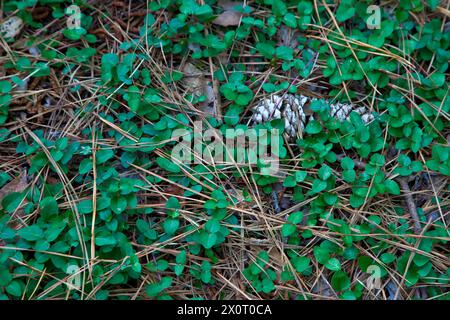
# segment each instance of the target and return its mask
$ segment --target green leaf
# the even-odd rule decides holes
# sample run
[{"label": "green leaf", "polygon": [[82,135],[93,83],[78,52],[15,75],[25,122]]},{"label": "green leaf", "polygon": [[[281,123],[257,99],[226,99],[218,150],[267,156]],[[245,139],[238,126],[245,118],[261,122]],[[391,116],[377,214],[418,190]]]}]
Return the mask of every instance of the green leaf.
[{"label": "green leaf", "polygon": [[332,174],[332,170],[329,166],[325,165],[324,165],[319,169],[318,174],[319,178],[323,180],[327,180]]},{"label": "green leaf", "polygon": [[406,275],[406,280],[405,282],[407,287],[410,287],[417,283],[419,279],[419,277],[418,273],[412,270],[409,270]]},{"label": "green leaf", "polygon": [[295,187],[297,184],[295,177],[291,175],[290,175],[286,177],[283,182],[283,186],[286,187]]},{"label": "green leaf", "polygon": [[4,197],[2,200],[2,206],[7,212],[12,213],[16,211],[21,203],[22,203],[25,197],[25,195],[21,193],[17,192],[12,192]]},{"label": "green leaf", "polygon": [[342,176],[345,181],[349,183],[351,183],[355,181],[356,179],[356,172],[353,170],[345,170],[342,172]]},{"label": "green leaf", "polygon": [[116,214],[120,214],[126,209],[127,205],[127,199],[124,197],[116,195],[111,200],[111,208]]},{"label": "green leaf", "polygon": [[332,271],[339,271],[341,269],[341,265],[339,260],[335,258],[330,258],[325,265],[326,268]]},{"label": "green leaf", "polygon": [[43,214],[46,216],[57,215],[59,211],[57,201],[52,197],[45,197],[47,198],[42,199],[40,203],[40,206],[41,214]]},{"label": "green leaf", "polygon": [[265,293],[269,293],[275,290],[275,286],[272,280],[268,278],[264,278],[262,281],[262,285],[263,285],[262,291]]},{"label": "green leaf", "polygon": [[352,291],[346,290],[348,291],[344,291],[340,297],[344,300],[357,300],[357,296]]},{"label": "green leaf", "polygon": [[112,68],[116,66],[119,62],[119,59],[117,54],[112,53],[108,53],[103,55],[101,61],[102,65],[101,66],[101,75],[102,81],[106,83],[107,82],[112,80],[113,76],[112,72]]},{"label": "green leaf", "polygon": [[41,251],[45,251],[49,249],[50,247],[50,243],[48,241],[44,240],[38,240],[33,247],[36,250]]},{"label": "green leaf", "polygon": [[430,6],[431,10],[435,10],[438,6],[440,2],[440,0],[427,0],[428,5]]},{"label": "green leaf", "polygon": [[305,177],[306,179],[307,173],[306,171],[297,171],[296,170],[295,175],[296,182],[300,182],[304,181]]},{"label": "green leaf", "polygon": [[8,81],[3,80],[1,81],[0,82],[0,93],[3,94],[7,93],[11,91],[12,87],[11,83]]},{"label": "green leaf", "polygon": [[333,193],[326,193],[323,195],[325,202],[329,205],[335,205],[338,200],[338,195]]},{"label": "green leaf", "polygon": [[384,181],[384,185],[386,188],[387,192],[391,194],[398,195],[400,194],[400,188],[398,184],[393,180],[389,180],[389,179]]},{"label": "green leaf", "polygon": [[294,52],[292,48],[284,46],[280,46],[275,49],[275,54],[278,58],[289,61],[293,59],[293,54]]},{"label": "green leaf", "polygon": [[93,210],[93,201],[90,199],[81,201],[77,204],[77,208],[80,214],[87,214],[92,212]]},{"label": "green leaf", "polygon": [[203,205],[205,209],[211,209],[211,210],[216,208],[217,206],[217,201],[214,199],[209,199],[211,200],[207,200],[204,204],[205,205]]},{"label": "green leaf", "polygon": [[176,197],[172,196],[167,200],[166,204],[166,208],[171,209],[178,209],[180,208],[180,204],[178,199]]},{"label": "green leaf", "polygon": [[305,256],[301,256],[299,257],[295,257],[295,258],[291,260],[291,262],[296,271],[301,273],[305,271],[309,268],[311,260],[307,257]]},{"label": "green leaf", "polygon": [[12,280],[6,288],[6,292],[11,295],[17,297],[23,296],[22,295],[22,287],[19,281],[15,280]]},{"label": "green leaf", "polygon": [[182,250],[176,257],[176,261],[177,265],[175,265],[174,270],[175,274],[179,277],[182,273],[184,269],[186,261],[187,254],[185,250]]},{"label": "green leaf", "polygon": [[211,264],[207,261],[203,261],[201,267],[201,279],[204,283],[208,283],[210,282],[212,278],[211,271]]},{"label": "green leaf", "polygon": [[64,36],[71,40],[79,40],[81,37],[82,36],[86,34],[87,32],[84,28],[80,27],[79,28],[75,28],[71,29],[67,28],[63,30],[63,32]]},{"label": "green leaf", "polygon": [[433,73],[429,78],[432,82],[435,87],[442,87],[446,81],[446,75],[442,73]]},{"label": "green leaf", "polygon": [[282,227],[281,232],[284,237],[287,237],[293,234],[294,234],[297,229],[295,225],[291,223],[284,223]]},{"label": "green leaf", "polygon": [[310,15],[313,11],[313,5],[311,1],[306,0],[303,0],[299,1],[297,8],[299,14],[302,15]]},{"label": "green leaf", "polygon": [[152,104],[160,103],[162,100],[162,99],[154,89],[148,88],[144,93],[144,100],[149,103]]},{"label": "green leaf", "polygon": [[44,233],[42,229],[37,225],[30,225],[19,230],[18,233],[20,237],[28,241],[35,241],[43,238],[44,237]]},{"label": "green leaf", "polygon": [[181,168],[176,164],[165,158],[159,157],[156,160],[157,164],[162,168],[167,171],[174,173],[179,173],[181,172]]},{"label": "green leaf", "polygon": [[280,17],[286,14],[287,12],[287,8],[285,2],[284,4],[284,0],[273,0],[272,3],[272,11],[275,16],[279,16]]},{"label": "green leaf", "polygon": [[228,207],[229,204],[227,200],[223,199],[219,199],[221,200],[217,201],[217,208],[223,209]]},{"label": "green leaf", "polygon": [[166,234],[171,235],[175,233],[178,228],[180,223],[178,219],[171,218],[167,218],[163,223],[163,228]]},{"label": "green leaf", "polygon": [[111,149],[100,149],[95,153],[96,157],[96,164],[101,164],[107,161],[113,157],[114,155],[114,151]]},{"label": "green leaf", "polygon": [[110,245],[112,246],[116,245],[117,241],[114,237],[113,235],[107,235],[103,236],[99,236],[95,237],[95,244],[99,246],[106,246]]},{"label": "green leaf", "polygon": [[206,230],[211,233],[215,233],[219,231],[220,229],[220,221],[219,221],[216,219],[213,218],[209,220],[208,221],[205,225],[205,230]]},{"label": "green leaf", "polygon": [[327,183],[324,181],[318,179],[314,179],[312,186],[312,192],[314,193],[318,193],[322,191],[327,187]]},{"label": "green leaf", "polygon": [[373,154],[370,159],[370,162],[369,162],[371,165],[380,167],[384,165],[385,163],[385,159],[383,155],[376,153],[377,154]]},{"label": "green leaf", "polygon": [[156,231],[150,228],[150,224],[146,221],[141,219],[138,219],[136,222],[136,226],[137,228],[145,237],[151,239],[149,240],[153,240],[157,239],[158,235]]},{"label": "green leaf", "polygon": [[296,211],[289,215],[287,221],[292,223],[294,224],[298,224],[302,222],[303,218],[303,213],[300,211]]},{"label": "green leaf", "polygon": [[265,92],[271,93],[277,91],[277,88],[273,83],[267,82],[263,84],[263,88]]},{"label": "green leaf", "polygon": [[354,168],[354,161],[350,158],[346,157],[342,159],[341,163],[341,167],[345,170],[350,170]]},{"label": "green leaf", "polygon": [[140,102],[140,92],[139,88],[133,85],[128,88],[128,104],[130,108],[132,111],[137,112],[139,108]]},{"label": "green leaf", "polygon": [[309,134],[316,134],[322,131],[322,127],[320,123],[321,122],[319,122],[315,120],[311,120],[307,125],[305,129],[305,132]]},{"label": "green leaf", "polygon": [[350,286],[350,279],[346,273],[340,270],[335,272],[331,279],[331,284],[334,289],[339,292],[348,289]]},{"label": "green leaf", "polygon": [[207,249],[209,249],[213,247],[216,243],[217,239],[217,235],[214,233],[205,232],[201,234],[201,244]]},{"label": "green leaf", "polygon": [[296,28],[297,26],[297,20],[294,14],[290,13],[288,13],[283,17],[283,21],[286,25],[287,26],[292,28]]},{"label": "green leaf", "polygon": [[394,254],[390,253],[383,253],[380,257],[380,259],[383,263],[388,264],[393,262],[394,260],[395,262],[396,256]]},{"label": "green leaf", "polygon": [[272,58],[275,53],[275,49],[273,45],[269,43],[265,42],[260,42],[256,44],[256,48],[264,57],[268,59],[272,59]]},{"label": "green leaf", "polygon": [[314,255],[317,261],[322,264],[326,264],[330,258],[330,255],[328,250],[324,248],[317,246],[315,246],[313,250]]},{"label": "green leaf", "polygon": [[169,262],[168,264],[167,260],[161,259],[157,261],[156,260],[156,264],[153,262],[148,263],[146,266],[149,270],[153,272],[158,271],[165,271],[169,266]]},{"label": "green leaf", "polygon": [[150,297],[154,297],[161,293],[164,290],[171,286],[172,282],[172,277],[163,277],[159,283],[156,283],[147,285],[146,290],[147,295]]},{"label": "green leaf", "polygon": [[346,3],[341,3],[339,6],[337,11],[336,12],[336,18],[338,22],[343,22],[349,19],[354,16],[355,12],[355,7],[350,5],[344,4]]},{"label": "green leaf", "polygon": [[88,158],[81,160],[79,167],[79,173],[81,174],[85,174],[91,171],[93,167],[93,164],[92,159]]},{"label": "green leaf", "polygon": [[12,276],[8,269],[4,268],[6,269],[0,269],[0,287],[2,287],[7,286],[10,281],[12,280]]}]

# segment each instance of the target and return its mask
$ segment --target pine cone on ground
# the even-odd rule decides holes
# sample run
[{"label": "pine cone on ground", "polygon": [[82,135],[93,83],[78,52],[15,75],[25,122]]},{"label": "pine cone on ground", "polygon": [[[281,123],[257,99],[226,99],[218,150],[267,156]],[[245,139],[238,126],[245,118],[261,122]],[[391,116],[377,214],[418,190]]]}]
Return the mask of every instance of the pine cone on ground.
[{"label": "pine cone on ground", "polygon": [[[285,119],[285,132],[290,139],[294,139],[298,137],[302,137],[302,133],[307,124],[310,120],[314,119],[313,115],[308,115],[308,106],[314,99],[301,95],[286,94],[282,96],[278,95],[273,95],[260,101],[253,109],[252,121],[257,124],[276,119]],[[330,104],[330,115],[342,121],[347,120],[353,110],[361,115],[363,122],[368,124],[374,117],[365,106],[357,107],[351,104],[340,103]]]}]

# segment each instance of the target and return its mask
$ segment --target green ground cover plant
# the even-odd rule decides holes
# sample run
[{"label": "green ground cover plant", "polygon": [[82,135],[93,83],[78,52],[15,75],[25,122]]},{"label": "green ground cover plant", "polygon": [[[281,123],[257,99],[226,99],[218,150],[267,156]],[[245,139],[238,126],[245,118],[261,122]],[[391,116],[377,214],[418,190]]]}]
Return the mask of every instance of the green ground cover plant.
[{"label": "green ground cover plant", "polygon": [[[208,0],[107,1],[7,0],[0,3],[0,24],[12,16],[21,18],[20,32],[11,37],[0,36],[0,299],[280,299],[297,300],[330,299],[362,300],[369,299],[449,299],[450,125],[449,71],[450,47],[449,3],[436,0],[388,1],[380,5],[379,29],[370,25],[372,1],[340,0],[255,0],[240,2]],[[319,98],[308,105],[314,117],[297,140],[280,139],[279,173],[266,176],[261,160],[247,166],[229,162],[179,163],[169,156],[179,141],[173,138],[177,130],[187,130],[195,138],[194,121],[202,121],[205,128],[248,130],[255,127],[250,120],[255,103],[273,94],[298,94]],[[342,123],[329,115],[332,100],[369,107],[375,119],[366,125],[355,111]],[[256,125],[256,129],[285,128],[283,119]],[[199,152],[209,147],[207,142],[194,145]],[[185,71],[188,63],[195,72]]]}]

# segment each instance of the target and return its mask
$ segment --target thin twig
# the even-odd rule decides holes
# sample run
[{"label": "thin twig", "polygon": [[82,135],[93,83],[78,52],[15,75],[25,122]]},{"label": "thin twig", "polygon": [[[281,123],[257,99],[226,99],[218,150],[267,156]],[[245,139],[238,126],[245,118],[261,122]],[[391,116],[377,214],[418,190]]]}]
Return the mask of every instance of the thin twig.
[{"label": "thin twig", "polygon": [[395,180],[399,183],[405,195],[405,199],[408,209],[409,212],[413,220],[414,224],[414,232],[417,234],[421,234],[422,229],[420,223],[419,217],[417,211],[415,203],[411,194],[411,191],[408,184],[407,180],[404,178],[397,177]]}]

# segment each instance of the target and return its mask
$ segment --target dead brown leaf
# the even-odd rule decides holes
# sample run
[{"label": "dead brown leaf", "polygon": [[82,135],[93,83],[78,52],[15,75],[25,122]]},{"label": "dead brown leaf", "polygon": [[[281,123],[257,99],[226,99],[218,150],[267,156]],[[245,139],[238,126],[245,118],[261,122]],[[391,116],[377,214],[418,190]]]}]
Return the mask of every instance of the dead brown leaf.
[{"label": "dead brown leaf", "polygon": [[27,181],[27,174],[26,170],[25,170],[21,172],[21,174],[5,185],[0,189],[0,205],[1,207],[1,202],[6,195],[13,192],[20,192],[24,191],[28,184]]},{"label": "dead brown leaf", "polygon": [[226,27],[229,26],[236,26],[239,24],[243,14],[235,9],[233,9],[237,6],[242,5],[242,2],[228,1],[219,1],[218,4],[221,8],[225,10],[225,11],[218,15],[218,17],[214,20],[213,21],[214,24]]},{"label": "dead brown leaf", "polygon": [[201,95],[205,95],[206,99],[201,105],[202,110],[208,113],[212,113],[213,111],[210,107],[210,103],[214,102],[215,98],[212,86],[209,85],[205,75],[203,72],[190,62],[184,64],[181,71],[185,74],[182,80],[182,84],[186,90],[186,92],[194,95],[199,98]]},{"label": "dead brown leaf", "polygon": [[285,46],[289,47],[295,50],[299,43],[297,39],[299,32],[283,25],[281,25],[277,33],[278,41],[277,45],[281,46]]},{"label": "dead brown leaf", "polygon": [[197,68],[196,66],[189,62],[183,65],[182,71],[184,74],[182,81],[182,83],[188,93],[196,95],[197,97],[205,94],[206,79],[202,71]]},{"label": "dead brown leaf", "polygon": [[242,13],[232,10],[228,11],[225,11],[218,16],[213,22],[214,24],[226,27],[229,26],[237,26],[239,23],[241,19],[242,15]]},{"label": "dead brown leaf", "polygon": [[[27,171],[25,170],[20,173],[21,174],[8,183],[0,189],[0,209],[1,207],[1,203],[4,197],[9,194],[13,192],[21,192],[25,190],[28,185],[27,180]],[[15,217],[19,217],[19,219],[23,217],[24,213],[23,209],[19,208],[15,213]],[[12,220],[10,222],[11,227],[17,230],[21,227],[21,223],[17,223]],[[24,202],[25,203],[26,199]]]}]

